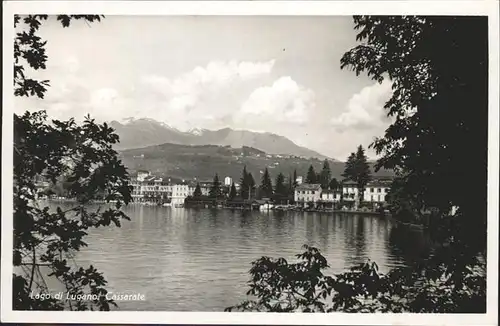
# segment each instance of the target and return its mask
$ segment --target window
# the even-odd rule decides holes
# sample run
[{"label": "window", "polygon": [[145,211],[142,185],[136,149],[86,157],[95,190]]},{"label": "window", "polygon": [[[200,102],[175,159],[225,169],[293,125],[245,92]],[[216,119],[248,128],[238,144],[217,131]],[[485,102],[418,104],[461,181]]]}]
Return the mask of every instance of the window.
[{"label": "window", "polygon": [[313,190],[312,192],[311,192],[313,196],[315,193]]},{"label": "window", "polygon": [[379,194],[381,192],[381,188],[378,188],[377,191]]},{"label": "window", "polygon": [[374,192],[374,188],[371,188],[370,191],[373,192]]}]

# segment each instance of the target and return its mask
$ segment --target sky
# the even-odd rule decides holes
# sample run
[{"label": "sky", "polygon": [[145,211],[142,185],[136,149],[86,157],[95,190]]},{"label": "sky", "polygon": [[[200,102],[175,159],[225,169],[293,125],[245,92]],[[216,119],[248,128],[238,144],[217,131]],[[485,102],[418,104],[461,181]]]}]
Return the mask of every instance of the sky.
[{"label": "sky", "polygon": [[[390,122],[382,107],[392,94],[390,82],[377,83],[363,74],[359,76],[348,69],[340,70],[340,59],[345,52],[357,45],[352,18],[347,16],[319,16],[313,17],[287,16],[108,16],[99,23],[76,21],[68,28],[64,28],[52,17],[40,28],[40,36],[47,41],[47,70],[31,71],[32,76],[50,80],[50,87],[44,99],[28,98],[16,98],[16,112],[45,108],[50,118],[80,120],[88,113],[98,121],[125,121],[129,118],[152,118],[183,131],[199,128],[214,130],[227,127],[262,132],[270,132],[285,136],[296,143],[342,161],[360,145],[367,147],[375,137],[381,137]],[[375,158],[375,152],[367,150],[368,157]]]}]

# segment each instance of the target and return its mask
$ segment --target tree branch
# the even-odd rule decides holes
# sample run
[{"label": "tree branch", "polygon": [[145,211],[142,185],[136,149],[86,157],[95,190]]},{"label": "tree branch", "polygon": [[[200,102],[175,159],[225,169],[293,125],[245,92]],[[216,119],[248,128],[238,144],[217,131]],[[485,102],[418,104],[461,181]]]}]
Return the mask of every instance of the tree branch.
[{"label": "tree branch", "polygon": [[29,292],[31,292],[31,290],[35,273],[36,261],[36,250],[34,246],[32,250],[33,256],[33,260],[31,272],[29,287]]}]

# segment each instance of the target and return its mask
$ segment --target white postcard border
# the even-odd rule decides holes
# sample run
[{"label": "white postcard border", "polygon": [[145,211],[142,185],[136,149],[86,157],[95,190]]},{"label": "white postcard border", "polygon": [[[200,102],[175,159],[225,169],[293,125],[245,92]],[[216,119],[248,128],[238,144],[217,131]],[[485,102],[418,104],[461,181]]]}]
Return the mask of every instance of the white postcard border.
[{"label": "white postcard border", "polygon": [[[20,1],[3,2],[3,85],[2,152],[2,199],[1,300],[1,322],[66,323],[70,322],[91,323],[160,323],[183,324],[336,324],[425,325],[429,324],[452,325],[493,325],[498,323],[498,209],[498,166],[499,76],[499,26],[497,1],[449,1],[235,1]],[[13,94],[12,90],[13,62],[12,37],[14,33],[13,14],[59,14],[156,15],[308,15],[316,16],[364,14],[371,15],[488,15],[489,21],[489,104],[488,213],[487,314],[365,314],[249,313],[201,312],[138,312],[122,311],[100,312],[70,312],[12,311],[12,265],[5,262],[12,262],[12,228],[13,194],[12,184],[13,172]]]}]

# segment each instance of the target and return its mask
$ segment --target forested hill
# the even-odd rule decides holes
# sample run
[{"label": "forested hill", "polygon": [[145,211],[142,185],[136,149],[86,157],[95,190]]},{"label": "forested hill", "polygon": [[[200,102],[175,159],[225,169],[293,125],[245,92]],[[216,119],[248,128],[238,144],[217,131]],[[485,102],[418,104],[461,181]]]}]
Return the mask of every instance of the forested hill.
[{"label": "forested hill", "polygon": [[[221,178],[229,176],[236,180],[241,177],[242,169],[246,165],[248,170],[259,184],[261,172],[267,167],[273,179],[281,171],[287,178],[296,168],[298,176],[305,176],[308,168],[312,164],[317,172],[321,171],[324,162],[319,159],[307,159],[295,156],[285,155],[272,155],[251,147],[233,148],[227,146],[207,145],[191,146],[166,143],[165,144],[121,151],[120,155],[124,163],[132,173],[138,170],[148,170],[155,174],[167,176],[174,178],[186,179],[211,180],[217,172]],[[329,161],[333,177],[339,178],[344,169],[344,162]],[[393,176],[393,171],[380,171],[373,176]]]}]

